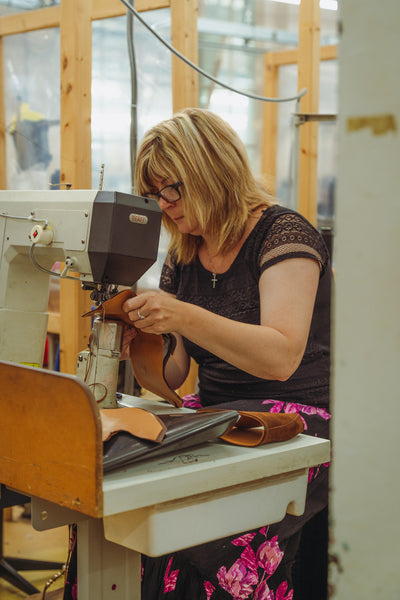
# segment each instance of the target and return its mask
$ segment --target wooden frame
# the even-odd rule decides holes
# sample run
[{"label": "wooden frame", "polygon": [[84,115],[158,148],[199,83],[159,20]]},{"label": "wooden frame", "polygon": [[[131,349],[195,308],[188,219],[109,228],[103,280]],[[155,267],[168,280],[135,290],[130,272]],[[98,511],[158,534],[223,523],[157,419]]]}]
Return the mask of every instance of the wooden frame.
[{"label": "wooden frame", "polygon": [[[300,112],[307,113],[318,113],[319,107],[319,68],[321,60],[332,60],[337,58],[337,46],[333,45],[320,47],[320,30],[319,5],[313,0],[302,0],[299,13],[299,49],[267,53],[264,62],[264,95],[268,97],[278,97],[278,88],[279,68],[285,65],[298,64],[298,91],[307,87],[307,92],[300,102]],[[317,169],[318,147],[318,122],[310,122],[301,128],[300,135],[299,196],[299,211],[315,225],[317,221]],[[263,132],[262,172],[271,192],[275,193],[276,176],[277,130],[277,105],[266,103],[264,107],[263,116],[264,123]]]}]

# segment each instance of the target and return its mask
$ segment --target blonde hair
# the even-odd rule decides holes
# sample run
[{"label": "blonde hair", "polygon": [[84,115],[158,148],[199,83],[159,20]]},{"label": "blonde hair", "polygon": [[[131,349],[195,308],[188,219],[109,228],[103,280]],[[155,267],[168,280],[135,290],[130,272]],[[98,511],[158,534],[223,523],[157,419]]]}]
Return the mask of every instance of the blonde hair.
[{"label": "blonde hair", "polygon": [[[221,118],[209,110],[188,108],[155,126],[146,133],[138,150],[135,168],[135,185],[137,194],[146,195],[156,179],[170,179],[182,182],[181,188],[183,212],[189,224],[199,225],[201,229],[219,240],[218,251],[224,253],[234,247],[242,237],[249,215],[259,206],[269,207],[274,202],[264,186],[256,180],[251,171],[246,149],[236,132]],[[170,251],[176,255],[177,261],[187,264],[194,260],[202,240],[201,236],[182,234],[175,223],[164,213],[163,218],[164,226],[171,236]]]}]

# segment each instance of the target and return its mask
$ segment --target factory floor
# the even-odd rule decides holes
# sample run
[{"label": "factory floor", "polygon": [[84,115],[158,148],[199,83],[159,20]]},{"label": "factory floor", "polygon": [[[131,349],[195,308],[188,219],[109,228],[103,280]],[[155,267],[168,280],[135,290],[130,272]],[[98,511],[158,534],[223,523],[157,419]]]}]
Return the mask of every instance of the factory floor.
[{"label": "factory floor", "polygon": [[[65,563],[68,555],[68,527],[62,527],[55,529],[41,532],[34,530],[29,519],[25,516],[26,512],[25,507],[12,507],[12,514],[8,513],[3,525],[3,550],[5,557],[13,557],[31,559],[46,560]],[[21,575],[42,592],[48,580],[56,574],[56,570],[50,571],[20,571]],[[16,600],[36,597],[27,595],[0,577],[0,600]],[[63,578],[61,577],[50,586],[45,596],[46,600],[51,600],[56,590],[63,586]]]}]

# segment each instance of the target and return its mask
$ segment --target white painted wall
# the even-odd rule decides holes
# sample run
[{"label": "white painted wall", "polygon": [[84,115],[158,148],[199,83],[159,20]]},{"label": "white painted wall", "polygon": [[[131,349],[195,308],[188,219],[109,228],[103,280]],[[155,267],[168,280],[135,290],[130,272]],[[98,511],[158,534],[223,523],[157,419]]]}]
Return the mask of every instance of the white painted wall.
[{"label": "white painted wall", "polygon": [[339,156],[335,246],[336,280],[334,298],[333,432],[334,448],[331,512],[333,526],[331,551],[339,561],[342,573],[334,565],[331,570],[332,598],[343,600],[400,600],[400,4],[399,0],[342,0],[340,14],[343,29],[339,49]]}]

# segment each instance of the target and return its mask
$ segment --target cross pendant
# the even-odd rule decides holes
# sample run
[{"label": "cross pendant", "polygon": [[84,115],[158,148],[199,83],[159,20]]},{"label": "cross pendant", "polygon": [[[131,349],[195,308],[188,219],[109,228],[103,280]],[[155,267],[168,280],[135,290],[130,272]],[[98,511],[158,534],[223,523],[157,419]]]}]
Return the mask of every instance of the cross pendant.
[{"label": "cross pendant", "polygon": [[216,277],[216,273],[213,273],[212,276],[212,280],[211,280],[213,284],[213,288],[215,289],[215,285],[217,281],[218,281]]}]

